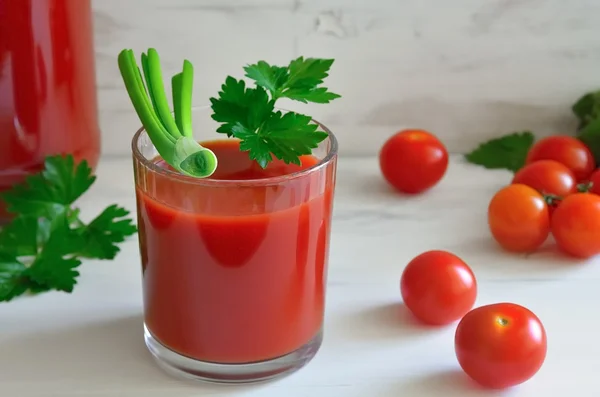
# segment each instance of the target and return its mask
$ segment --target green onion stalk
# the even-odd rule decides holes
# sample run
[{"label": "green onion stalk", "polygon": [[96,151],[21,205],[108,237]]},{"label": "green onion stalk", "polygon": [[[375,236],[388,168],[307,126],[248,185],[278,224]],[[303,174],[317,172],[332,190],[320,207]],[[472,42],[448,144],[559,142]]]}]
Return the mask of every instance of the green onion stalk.
[{"label": "green onion stalk", "polygon": [[164,161],[183,174],[194,177],[205,178],[213,174],[217,167],[217,158],[211,150],[202,146],[193,138],[192,127],[192,106],[193,66],[188,60],[184,60],[182,72],[172,76],[172,90],[173,112],[170,110],[163,82],[159,55],[155,49],[150,48],[147,53],[142,53],[141,60],[144,79],[137,64],[132,50],[126,48],[118,55],[118,64],[126,89],[138,116],[149,137]]}]

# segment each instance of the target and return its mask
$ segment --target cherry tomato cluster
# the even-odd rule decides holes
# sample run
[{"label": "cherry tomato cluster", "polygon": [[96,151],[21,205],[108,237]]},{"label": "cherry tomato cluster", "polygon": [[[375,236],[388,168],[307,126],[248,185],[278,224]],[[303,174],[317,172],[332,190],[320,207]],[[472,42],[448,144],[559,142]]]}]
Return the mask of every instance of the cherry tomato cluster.
[{"label": "cherry tomato cluster", "polygon": [[[499,303],[473,308],[477,295],[477,280],[471,268],[459,257],[449,252],[436,250],[420,254],[408,263],[401,276],[400,290],[406,308],[421,322],[435,326],[444,326],[459,320],[455,333],[455,352],[459,364],[466,374],[485,388],[501,389],[524,383],[539,371],[546,357],[547,341],[545,329],[537,316],[525,307],[512,303]],[[554,143],[550,138],[540,142],[530,150],[526,166],[516,174],[512,184],[496,193],[489,207],[489,223],[493,235],[500,244],[509,250],[523,252],[539,246],[547,239],[550,229],[550,211],[560,202],[552,218],[560,225],[552,229],[556,239],[572,248],[582,244],[582,234],[572,222],[580,206],[592,196],[578,193],[578,182],[589,177],[594,168],[593,159],[586,148],[571,143],[572,151],[565,151],[565,137],[558,137]],[[408,194],[421,193],[437,184],[445,174],[448,164],[448,154],[443,144],[432,134],[423,130],[405,130],[397,133],[385,142],[379,156],[381,172],[388,183],[399,191]],[[600,203],[597,217],[600,228]],[[600,173],[596,177],[600,181]]]},{"label": "cherry tomato cluster", "polygon": [[493,197],[488,208],[488,223],[493,238],[507,251],[523,253],[529,253],[536,250],[552,235],[559,249],[569,255],[581,258],[588,258],[600,253],[600,170],[595,170],[596,166],[592,152],[579,140],[570,136],[552,136],[543,139],[534,144],[528,153],[525,165],[515,174],[511,184],[500,189]]}]

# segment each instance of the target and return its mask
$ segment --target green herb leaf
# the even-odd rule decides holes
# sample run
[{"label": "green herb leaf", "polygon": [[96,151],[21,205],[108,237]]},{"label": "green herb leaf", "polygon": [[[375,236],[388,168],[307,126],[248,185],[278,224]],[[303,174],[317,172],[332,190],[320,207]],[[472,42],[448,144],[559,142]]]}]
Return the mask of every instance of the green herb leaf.
[{"label": "green herb leaf", "polygon": [[315,86],[322,83],[325,78],[328,77],[328,72],[334,61],[333,59],[325,59],[307,58],[305,59],[301,56],[294,60],[289,65],[289,78],[286,84],[287,89],[300,86],[304,87],[311,86]]},{"label": "green herb leaf", "polygon": [[600,117],[588,121],[585,125],[579,132],[578,137],[590,150],[595,158],[596,164],[600,164]]},{"label": "green herb leaf", "polygon": [[115,205],[111,205],[87,225],[79,219],[79,209],[73,206],[76,199],[86,192],[95,179],[86,163],[75,164],[73,157],[69,155],[49,157],[46,161],[47,169],[26,179],[24,183],[16,186],[4,194],[9,200],[16,215],[11,222],[0,231],[0,301],[8,301],[26,292],[37,293],[53,290],[71,292],[76,284],[79,273],[76,269],[81,263],[81,258],[113,259],[119,250],[118,244],[137,231],[131,219],[126,218],[128,211]]},{"label": "green herb leaf", "polygon": [[18,256],[36,255],[38,251],[38,221],[35,217],[21,216],[15,218],[12,222],[5,226],[0,232],[0,247],[3,247],[4,254]]},{"label": "green herb leaf", "polygon": [[279,96],[281,91],[288,80],[288,70],[286,67],[272,66],[264,61],[259,61],[258,63],[244,67],[247,77],[255,81],[257,85],[266,88],[270,92],[273,97]]},{"label": "green herb leaf", "polygon": [[87,225],[76,230],[83,239],[83,248],[78,251],[79,256],[88,258],[107,259],[112,259],[118,254],[119,250],[117,243],[124,242],[126,237],[134,234],[137,229],[132,223],[132,219],[126,218],[129,213],[129,211],[116,205],[112,205],[107,208]]},{"label": "green herb leaf", "polygon": [[340,95],[330,92],[324,87],[318,87],[328,75],[328,73],[334,61],[333,59],[325,59],[307,58],[299,57],[291,62],[288,67],[272,66],[263,61],[245,67],[246,76],[254,80],[258,86],[262,86],[268,90],[274,100],[284,97],[305,103],[309,102],[320,103],[328,103],[333,100],[340,97]]},{"label": "green herb leaf", "polygon": [[240,150],[249,152],[249,156],[265,169],[274,157],[287,163],[301,164],[299,156],[310,154],[315,147],[327,137],[327,133],[318,130],[318,125],[311,121],[311,117],[293,112],[284,113],[275,110],[275,103],[280,98],[288,98],[302,102],[327,103],[341,96],[319,86],[327,76],[334,61],[330,59],[303,58],[299,57],[285,67],[271,65],[263,60],[245,67],[245,76],[255,81],[257,88],[247,88],[245,82],[228,76],[217,97],[210,99],[213,112],[212,119],[223,124],[216,131],[240,139]]},{"label": "green herb leaf", "polygon": [[594,91],[596,92],[591,92],[584,95],[572,106],[572,112],[576,115],[580,122],[579,129],[583,129],[585,127],[591,122],[599,118],[600,118],[600,91]]},{"label": "green herb leaf", "polygon": [[28,288],[28,284],[24,273],[27,267],[14,256],[0,251],[0,302],[7,302],[18,296],[19,296],[26,292]]},{"label": "green herb leaf", "polygon": [[212,106],[213,114],[211,117],[216,121],[223,123],[217,130],[217,132],[224,133],[229,137],[233,136],[233,127],[237,124],[243,126],[246,130],[255,132],[268,118],[274,109],[274,102],[270,101],[266,91],[260,86],[253,88],[246,88],[245,82],[229,76],[226,81],[222,86],[217,98],[210,98]]},{"label": "green herb leaf", "polygon": [[264,169],[273,159],[271,153],[272,148],[270,142],[258,135],[255,131],[251,130],[239,123],[237,123],[232,128],[232,133],[237,138],[241,140],[240,145],[240,151],[249,151],[249,158],[256,161]]},{"label": "green herb leaf", "polygon": [[327,137],[327,133],[318,130],[318,125],[311,122],[311,117],[296,113],[290,112],[283,114],[278,111],[273,114],[269,119],[264,128],[263,137],[272,143],[272,153],[279,159],[287,163],[301,164],[297,156],[312,154],[312,149],[317,148],[319,143]]},{"label": "green herb leaf", "polygon": [[25,274],[30,278],[37,283],[59,291],[72,292],[74,286],[79,275],[79,272],[75,270],[82,262],[73,255],[80,250],[84,243],[83,239],[79,235],[69,228],[66,218],[62,220],[57,221],[47,242],[33,261],[32,265],[28,268]]},{"label": "green herb leaf", "polygon": [[283,96],[291,99],[306,103],[310,102],[323,104],[328,103],[335,99],[340,97],[339,95],[331,92],[327,91],[327,88],[314,88],[298,87],[289,89],[283,92]]},{"label": "green herb leaf", "polygon": [[14,213],[18,213],[25,216],[39,216],[53,217],[65,213],[71,204],[81,196],[93,183],[95,179],[87,162],[83,161],[75,165],[73,156],[65,156],[58,155],[49,157],[45,161],[45,168],[42,172],[29,176],[24,183],[15,185],[12,189],[1,194],[2,199],[7,203],[7,211]]},{"label": "green herb leaf", "polygon": [[340,97],[340,95],[330,92],[324,87],[318,87],[328,75],[328,72],[334,61],[333,59],[320,59],[300,57],[290,63],[289,68],[289,78],[281,95],[285,97],[305,103],[309,102],[322,103],[328,103],[333,100]]},{"label": "green herb leaf", "polygon": [[250,151],[250,158],[255,160],[264,168],[272,159],[271,153],[277,158],[287,163],[302,165],[299,156],[311,154],[312,149],[317,147],[319,142],[328,137],[325,132],[317,131],[318,126],[311,122],[311,117],[291,112],[285,113],[278,111],[271,115],[261,130],[257,133],[246,128],[240,124],[233,127],[233,135],[241,140],[240,147],[241,151]]},{"label": "green herb leaf", "polygon": [[472,163],[480,165],[490,169],[507,169],[515,172],[524,166],[527,154],[534,142],[535,138],[531,132],[527,131],[523,132],[518,132],[496,138],[482,144],[477,148],[471,152],[465,155],[466,160]]}]

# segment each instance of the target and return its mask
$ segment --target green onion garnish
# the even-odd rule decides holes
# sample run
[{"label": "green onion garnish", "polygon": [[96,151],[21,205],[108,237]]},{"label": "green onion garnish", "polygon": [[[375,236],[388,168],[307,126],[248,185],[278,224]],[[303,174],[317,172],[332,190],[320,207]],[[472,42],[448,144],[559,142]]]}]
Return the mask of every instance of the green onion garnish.
[{"label": "green onion garnish", "polygon": [[170,110],[164,87],[159,55],[155,49],[150,48],[147,54],[142,52],[141,59],[143,78],[132,50],[126,48],[119,54],[118,61],[119,68],[128,93],[137,114],[153,144],[164,161],[183,174],[200,178],[204,178],[213,174],[217,167],[217,158],[212,151],[202,146],[192,137],[192,107],[193,65],[185,59],[182,72],[172,77],[173,116]]}]

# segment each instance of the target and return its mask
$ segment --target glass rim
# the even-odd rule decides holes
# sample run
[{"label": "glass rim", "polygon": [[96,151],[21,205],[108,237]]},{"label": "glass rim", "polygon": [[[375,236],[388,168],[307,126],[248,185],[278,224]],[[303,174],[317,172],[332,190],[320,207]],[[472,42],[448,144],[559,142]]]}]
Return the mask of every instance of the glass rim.
[{"label": "glass rim", "polygon": [[[287,174],[257,179],[235,179],[225,180],[205,178],[198,178],[185,175],[159,166],[151,160],[147,159],[139,149],[137,144],[142,134],[146,131],[143,126],[137,130],[132,139],[131,144],[133,158],[142,163],[144,167],[157,174],[186,183],[204,186],[261,186],[276,185],[286,181],[296,179],[308,175],[325,167],[337,156],[338,144],[336,137],[330,129],[316,119],[312,118],[310,119],[317,124],[327,133],[330,144],[330,148],[325,156],[315,164],[307,168]],[[200,111],[210,109],[210,105],[204,106],[196,106],[192,107],[192,114],[196,113]],[[275,108],[284,111],[290,111],[289,109]],[[226,139],[234,139],[232,138],[223,138]]]}]

